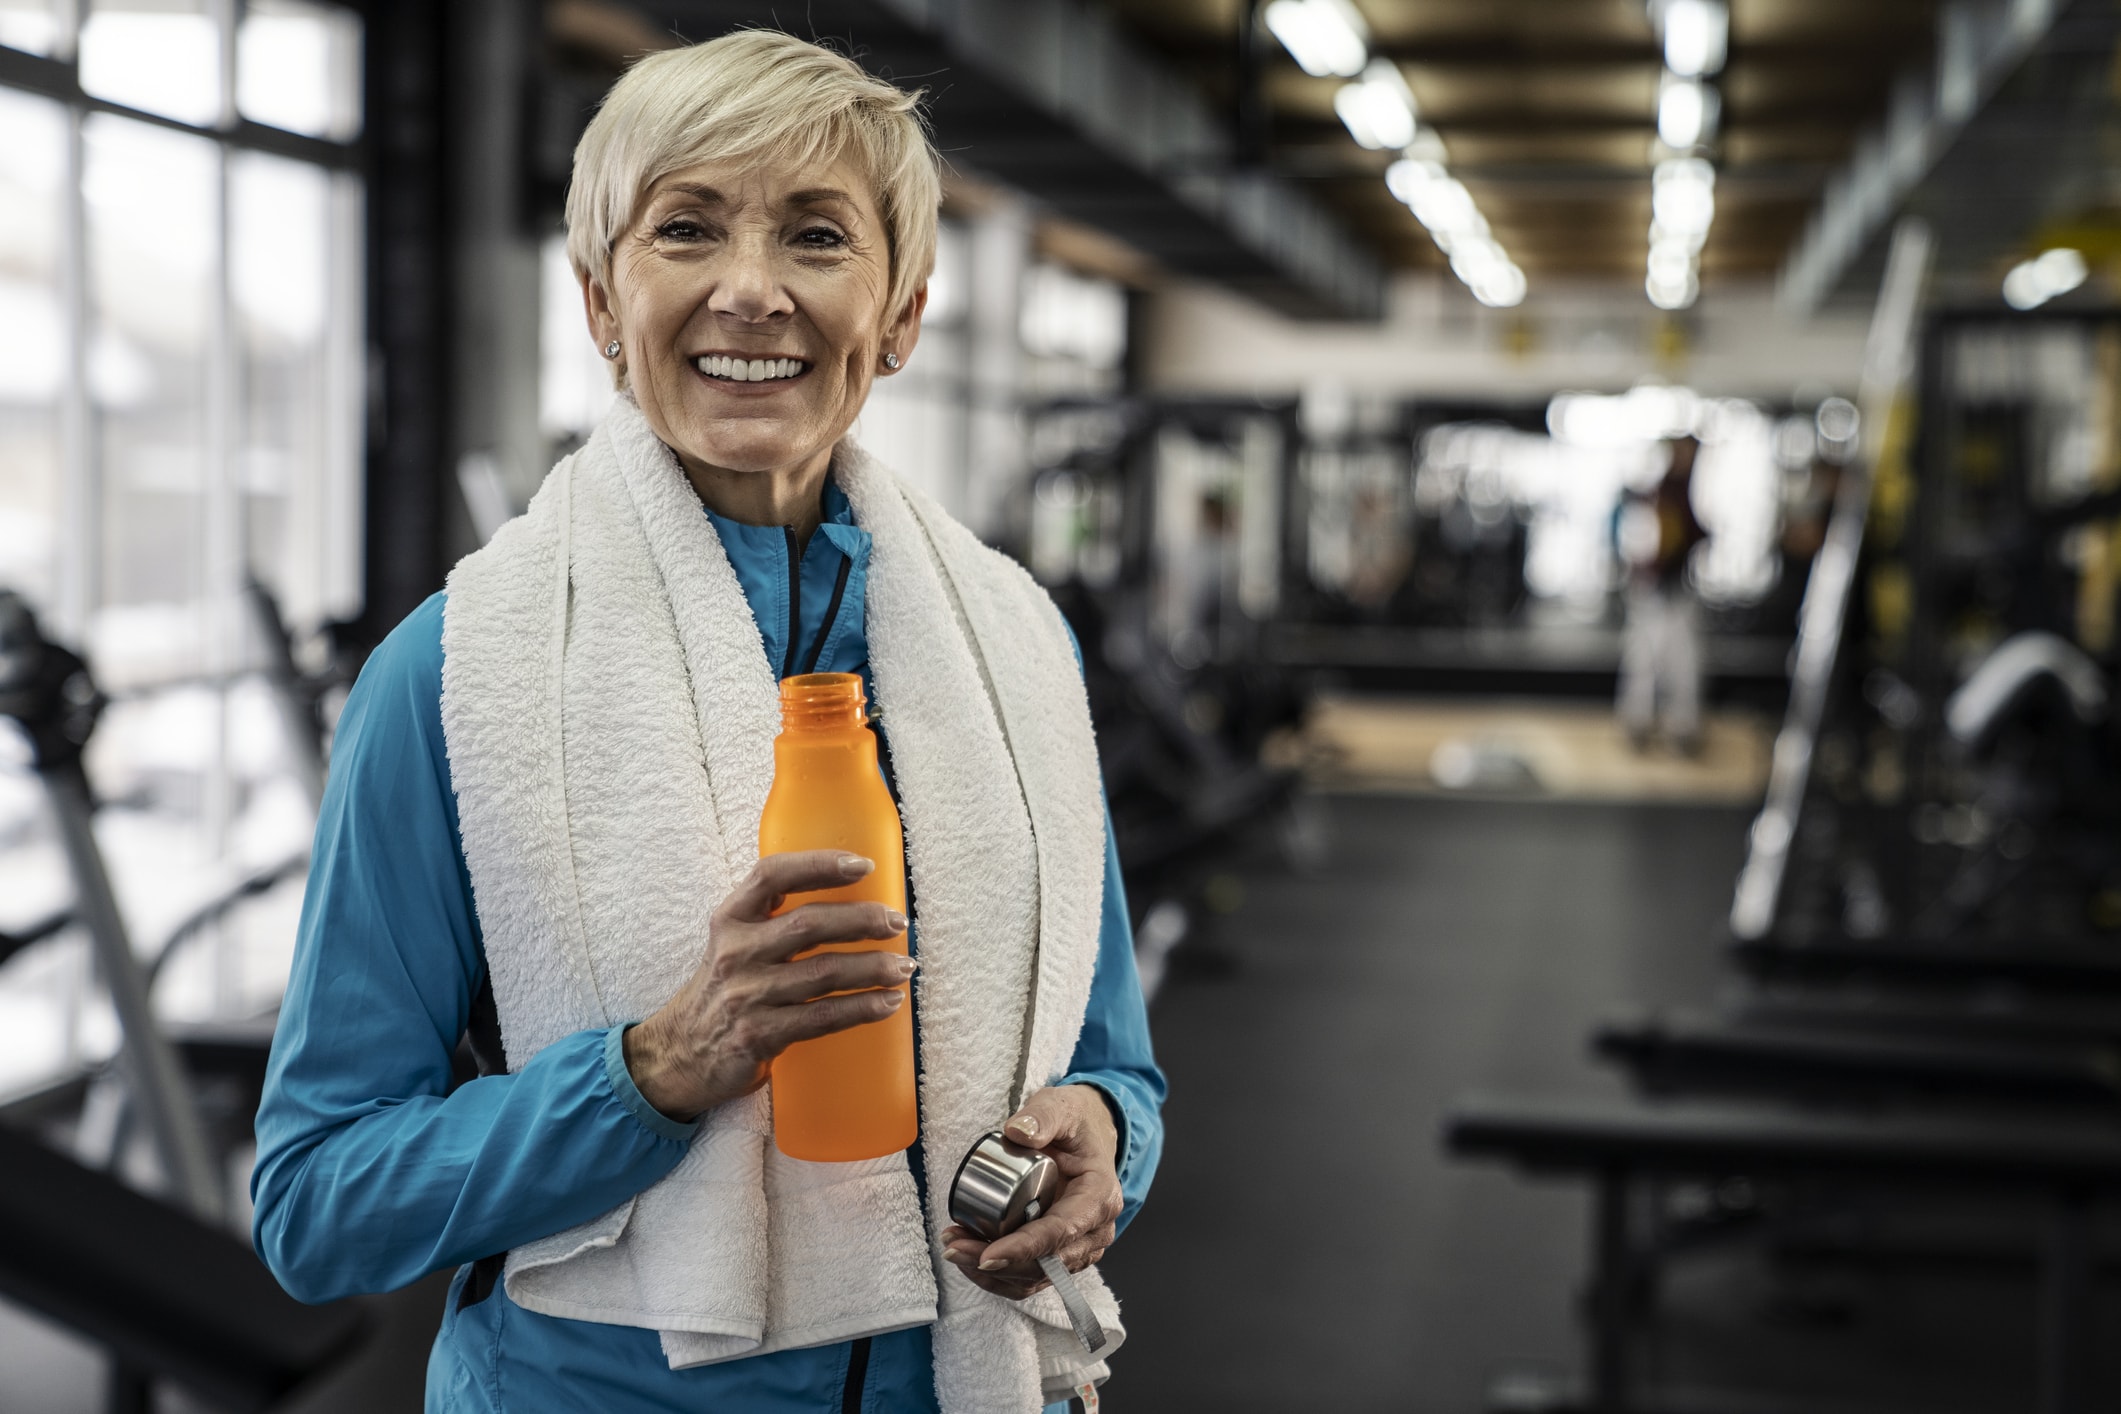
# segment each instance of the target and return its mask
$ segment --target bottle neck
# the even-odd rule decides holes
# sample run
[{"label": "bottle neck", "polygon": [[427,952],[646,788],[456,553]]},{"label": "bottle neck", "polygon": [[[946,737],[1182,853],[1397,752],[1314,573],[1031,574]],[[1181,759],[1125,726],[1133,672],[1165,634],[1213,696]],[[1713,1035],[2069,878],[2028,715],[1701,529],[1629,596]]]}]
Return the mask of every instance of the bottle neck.
[{"label": "bottle neck", "polygon": [[821,673],[794,676],[781,680],[780,689],[783,734],[795,735],[828,734],[848,731],[866,727],[865,697],[859,674]]}]

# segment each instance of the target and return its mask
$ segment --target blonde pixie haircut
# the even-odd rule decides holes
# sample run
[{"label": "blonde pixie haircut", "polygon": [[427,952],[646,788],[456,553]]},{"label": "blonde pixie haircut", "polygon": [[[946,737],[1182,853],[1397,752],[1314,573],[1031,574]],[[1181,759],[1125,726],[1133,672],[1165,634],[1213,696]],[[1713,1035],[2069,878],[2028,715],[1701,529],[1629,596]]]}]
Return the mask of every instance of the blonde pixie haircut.
[{"label": "blonde pixie haircut", "polygon": [[612,248],[646,191],[664,176],[704,162],[738,160],[828,163],[847,153],[866,174],[887,228],[891,275],[886,317],[894,319],[933,269],[940,190],[938,160],[917,110],[921,97],[873,77],[845,56],[774,30],[742,30],[702,44],[646,55],[615,83],[576,148],[566,209],[568,255],[575,271],[609,293]]}]

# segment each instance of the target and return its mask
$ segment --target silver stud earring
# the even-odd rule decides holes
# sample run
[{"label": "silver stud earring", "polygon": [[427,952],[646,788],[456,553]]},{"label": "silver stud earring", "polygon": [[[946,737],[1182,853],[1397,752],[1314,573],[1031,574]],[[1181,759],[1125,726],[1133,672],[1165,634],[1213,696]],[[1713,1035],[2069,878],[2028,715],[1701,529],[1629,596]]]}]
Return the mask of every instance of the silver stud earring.
[{"label": "silver stud earring", "polygon": [[897,370],[900,366],[900,357],[895,353],[886,352],[883,357],[884,366],[890,370]]},{"label": "silver stud earring", "polygon": [[622,347],[620,341],[614,339],[604,346],[602,352],[607,359],[616,359],[619,355]]}]

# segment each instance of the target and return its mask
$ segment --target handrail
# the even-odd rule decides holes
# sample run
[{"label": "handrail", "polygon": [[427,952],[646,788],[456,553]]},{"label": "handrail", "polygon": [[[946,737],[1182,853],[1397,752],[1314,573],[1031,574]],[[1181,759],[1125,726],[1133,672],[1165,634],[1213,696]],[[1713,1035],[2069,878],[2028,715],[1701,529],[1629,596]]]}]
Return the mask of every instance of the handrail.
[{"label": "handrail", "polygon": [[1863,448],[1845,471],[1824,541],[1815,557],[1803,598],[1788,709],[1773,748],[1766,799],[1750,831],[1747,856],[1735,889],[1728,925],[1737,939],[1751,941],[1767,936],[1776,916],[1851,597],[1869,510],[1874,471],[1895,406],[1911,370],[1913,337],[1934,244],[1928,225],[1910,216],[1897,226],[1868,339],[1859,405]]}]

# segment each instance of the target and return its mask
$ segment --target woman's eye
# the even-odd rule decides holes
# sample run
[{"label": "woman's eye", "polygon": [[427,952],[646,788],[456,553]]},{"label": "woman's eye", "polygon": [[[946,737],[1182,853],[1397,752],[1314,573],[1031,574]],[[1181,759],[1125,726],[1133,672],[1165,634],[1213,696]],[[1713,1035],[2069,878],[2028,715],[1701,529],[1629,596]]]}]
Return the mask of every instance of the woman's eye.
[{"label": "woman's eye", "polygon": [[818,226],[804,229],[797,236],[798,243],[806,247],[817,249],[831,249],[843,246],[846,242],[846,237],[840,232],[829,227]]},{"label": "woman's eye", "polygon": [[688,218],[675,218],[657,226],[658,238],[683,241],[696,240],[705,234],[699,223]]}]

